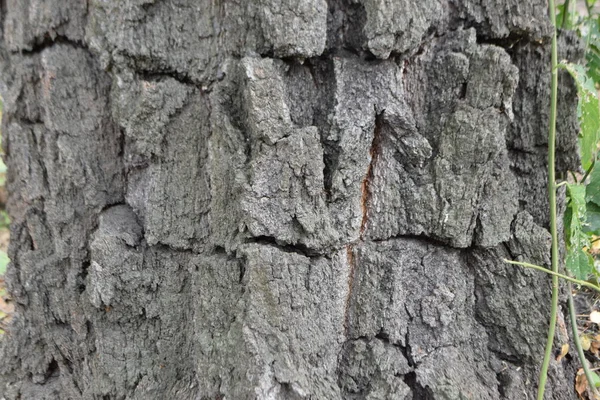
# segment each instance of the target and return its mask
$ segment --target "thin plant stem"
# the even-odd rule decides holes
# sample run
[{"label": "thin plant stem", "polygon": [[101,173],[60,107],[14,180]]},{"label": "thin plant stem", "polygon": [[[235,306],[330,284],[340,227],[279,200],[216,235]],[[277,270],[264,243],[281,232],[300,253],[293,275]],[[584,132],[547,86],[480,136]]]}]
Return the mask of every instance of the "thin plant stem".
[{"label": "thin plant stem", "polygon": [[573,337],[573,341],[577,350],[579,358],[582,364],[583,369],[589,385],[590,389],[596,398],[599,396],[598,392],[594,384],[595,380],[594,379],[586,358],[580,341],[579,336],[577,325],[576,314],[573,297],[571,284],[569,281],[568,286],[568,303]]},{"label": "thin plant stem", "polygon": [[[588,51],[592,33],[592,30],[589,26],[585,41],[585,54]],[[592,6],[589,5],[587,0],[584,1],[586,7],[587,13],[589,19],[592,19]]]},{"label": "thin plant stem", "polygon": [[571,175],[575,183],[578,183],[579,181],[577,177],[573,171],[569,171],[569,172]]},{"label": "thin plant stem", "polygon": [[571,18],[570,9],[570,0],[565,0],[564,7],[564,12],[561,29],[564,30],[566,26],[567,19],[569,19]]},{"label": "thin plant stem", "polygon": [[572,28],[577,21],[576,22],[577,12],[577,1],[573,0],[574,1],[569,1],[569,3],[567,7],[565,7],[569,19],[569,23],[570,23]]},{"label": "thin plant stem", "polygon": [[581,183],[585,183],[585,181],[588,177],[589,175],[592,171],[595,165],[596,160],[593,160],[592,164],[591,165],[585,173],[585,174],[581,180]]},{"label": "thin plant stem", "polygon": [[550,321],[548,331],[544,357],[539,377],[538,392],[537,400],[543,400],[549,365],[551,360],[557,317],[559,290],[558,269],[559,260],[558,245],[557,220],[556,190],[555,167],[556,133],[557,94],[558,78],[557,36],[555,0],[548,0],[549,14],[552,25],[551,64],[551,90],[550,115],[548,141],[548,195],[550,211],[550,231],[552,238],[551,252],[552,290]]},{"label": "thin plant stem", "polygon": [[586,281],[576,279],[550,270],[544,267],[524,262],[512,261],[513,260],[504,259],[504,261],[510,264],[517,265],[536,270],[552,275],[553,277],[560,278],[573,283],[579,285],[589,288],[600,293],[600,286],[598,286]]}]

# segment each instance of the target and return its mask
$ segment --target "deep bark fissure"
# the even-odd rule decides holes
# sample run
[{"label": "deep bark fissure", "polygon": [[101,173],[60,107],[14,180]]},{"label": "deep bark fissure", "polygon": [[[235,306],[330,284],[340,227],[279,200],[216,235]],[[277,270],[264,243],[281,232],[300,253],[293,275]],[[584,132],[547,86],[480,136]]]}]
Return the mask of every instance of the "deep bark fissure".
[{"label": "deep bark fissure", "polygon": [[276,248],[281,251],[287,253],[292,253],[300,255],[307,258],[317,258],[325,256],[326,253],[321,253],[310,248],[305,245],[298,243],[294,244],[278,242],[276,238],[267,236],[257,236],[245,240],[243,244],[258,244],[264,246],[268,246]]},{"label": "deep bark fissure", "polygon": [[11,52],[21,54],[27,56],[31,56],[42,53],[45,50],[59,44],[67,45],[77,49],[82,49],[88,51],[90,51],[84,41],[77,41],[65,36],[61,35],[51,36],[50,34],[46,34],[41,40],[37,39],[31,48],[26,48],[18,50],[14,50]]},{"label": "deep bark fissure", "polygon": [[375,124],[373,132],[373,139],[369,151],[370,160],[367,171],[361,185],[361,203],[362,215],[361,224],[359,232],[359,237],[363,240],[368,221],[368,214],[372,195],[371,192],[371,188],[374,172],[381,149],[381,132],[382,126],[381,115],[377,115],[375,118]]},{"label": "deep bark fissure", "polygon": [[406,374],[404,378],[404,382],[411,388],[413,394],[412,397],[413,400],[433,400],[436,398],[430,388],[422,386],[418,381],[417,376],[415,372],[411,372]]}]

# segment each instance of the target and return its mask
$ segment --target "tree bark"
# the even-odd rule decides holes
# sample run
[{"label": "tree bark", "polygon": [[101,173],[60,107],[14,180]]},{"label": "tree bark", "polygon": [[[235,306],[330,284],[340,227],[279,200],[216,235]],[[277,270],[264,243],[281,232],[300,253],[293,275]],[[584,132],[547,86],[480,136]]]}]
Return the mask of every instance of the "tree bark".
[{"label": "tree bark", "polygon": [[[398,0],[214,0],[6,0],[2,2],[1,78],[5,109],[2,128],[9,172],[9,209],[12,220],[8,285],[17,306],[12,325],[0,343],[0,394],[9,399],[532,399],[547,331],[550,291],[549,277],[502,263],[504,257],[548,265],[549,243],[545,173],[549,92],[549,21],[543,0]],[[575,90],[566,82],[561,88],[559,170],[576,169]],[[569,357],[552,363],[546,399],[576,399],[572,384],[577,363]],[[577,43],[564,34],[560,48],[577,56]],[[555,346],[569,342],[562,313]]]}]

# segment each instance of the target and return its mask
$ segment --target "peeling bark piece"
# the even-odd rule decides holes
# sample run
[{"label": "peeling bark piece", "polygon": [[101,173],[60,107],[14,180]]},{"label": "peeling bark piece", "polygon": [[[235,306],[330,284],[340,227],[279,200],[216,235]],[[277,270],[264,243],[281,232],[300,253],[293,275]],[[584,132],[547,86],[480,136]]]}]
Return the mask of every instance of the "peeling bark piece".
[{"label": "peeling bark piece", "polygon": [[371,340],[359,339],[345,343],[340,364],[340,385],[344,391],[344,398],[356,398],[360,396],[369,400],[404,399],[412,399],[412,390],[400,376],[410,373],[411,369],[400,348],[391,344],[384,339],[376,338]]},{"label": "peeling bark piece", "polygon": [[[291,120],[289,109],[284,94],[284,84],[281,77],[283,65],[270,60],[254,59],[243,59],[239,71],[243,85],[241,100],[245,106],[237,127],[231,125],[231,118],[236,116],[233,110],[224,110],[229,121],[230,129],[240,136],[246,134],[249,138],[245,157],[240,156],[240,149],[227,149],[218,143],[227,137],[214,135],[213,148],[222,155],[212,158],[219,164],[228,159],[236,159],[241,168],[247,169],[246,173],[216,166],[217,171],[230,175],[234,174],[240,197],[237,201],[229,196],[221,198],[217,193],[213,202],[223,202],[238,210],[240,218],[231,225],[221,225],[215,228],[216,232],[229,230],[231,235],[272,238],[279,243],[293,245],[298,243],[318,251],[336,241],[337,234],[333,228],[325,202],[323,152],[316,127],[296,127]],[[223,158],[222,151],[229,151],[229,155]]]},{"label": "peeling bark piece", "polygon": [[265,45],[271,49],[275,57],[297,57],[306,58],[318,56],[324,51],[326,39],[327,15],[327,2],[323,0],[311,0],[299,2],[294,0],[262,0],[258,2],[261,6],[259,12],[262,32],[265,41]]},{"label": "peeling bark piece", "polygon": [[[502,249],[461,251],[423,240],[402,238],[379,242],[367,242],[355,247],[352,254],[355,265],[348,320],[348,336],[341,361],[340,380],[347,393],[365,395],[370,390],[365,377],[379,378],[378,368],[385,368],[386,362],[385,356],[370,364],[367,350],[373,341],[381,340],[399,349],[408,366],[404,368],[402,375],[414,395],[436,398],[458,398],[475,393],[487,399],[494,399],[500,395],[494,390],[500,384],[509,386],[522,385],[537,374],[515,367],[532,359],[542,350],[543,342],[535,342],[527,339],[538,335],[543,338],[546,328],[544,316],[549,307],[528,307],[538,295],[524,288],[544,286],[549,287],[548,281],[538,274],[503,263],[502,258],[506,256]],[[539,246],[546,247],[541,242],[531,248],[534,253]],[[375,387],[384,388],[386,384],[380,383]],[[516,322],[525,319],[529,324]],[[362,368],[353,367],[358,363]]]},{"label": "peeling bark piece", "polygon": [[117,117],[120,124],[124,128],[126,137],[131,141],[132,151],[130,162],[141,163],[148,160],[152,155],[161,156],[164,150],[163,145],[167,135],[168,125],[171,121],[184,107],[188,103],[190,95],[194,92],[193,87],[181,83],[170,77],[146,80],[136,75],[131,70],[126,70],[116,76],[113,82],[112,94],[113,98],[113,114]]},{"label": "peeling bark piece", "polygon": [[115,60],[139,72],[152,71],[168,72],[204,84],[217,80],[222,65],[228,57],[256,53],[281,57],[293,57],[306,58],[320,55],[324,50],[326,41],[327,5],[325,0],[313,0],[300,2],[288,1],[261,0],[256,2],[196,2],[192,4],[181,0],[130,2],[93,0],[90,6],[91,21],[87,30],[87,39],[93,48],[100,53],[106,66]]},{"label": "peeling bark piece", "polygon": [[[132,116],[124,119],[127,141],[125,158],[134,171],[130,172],[126,198],[139,215],[149,244],[161,243],[180,249],[199,249],[204,245],[210,233],[208,214],[210,199],[209,175],[207,170],[209,127],[209,105],[206,97],[189,87],[168,80],[156,82],[141,81],[140,85],[145,92],[140,97],[142,103]],[[137,123],[147,108],[152,109],[160,108],[161,112],[153,113],[153,118],[145,118],[145,124]]]},{"label": "peeling bark piece", "polygon": [[287,253],[272,246],[251,244],[239,249],[238,255],[246,261],[242,281],[245,287],[244,339],[247,344],[249,353],[254,357],[254,366],[246,375],[253,383],[257,398],[340,398],[339,389],[335,380],[338,353],[336,347],[331,347],[331,343],[340,343],[342,339],[346,290],[345,281],[337,279],[348,273],[344,269],[345,252],[339,252],[330,259],[320,258],[310,258],[294,253]]},{"label": "peeling bark piece", "polygon": [[[371,194],[366,235],[374,238],[383,239],[399,235],[424,235],[445,241],[456,247],[467,247],[477,240],[478,244],[492,247],[509,237],[510,225],[517,208],[516,197],[510,193],[516,189],[510,184],[514,179],[508,167],[505,133],[513,114],[503,111],[512,108],[512,97],[517,83],[516,76],[517,72],[504,50],[493,46],[479,46],[475,44],[474,30],[457,33],[434,46],[440,52],[423,55],[433,65],[427,71],[427,79],[423,80],[421,75],[414,75],[408,65],[402,88],[411,88],[410,92],[404,91],[413,110],[395,111],[387,109],[380,130],[380,153],[369,189]],[[393,117],[394,111],[398,115],[421,115],[420,107],[427,107],[435,118],[426,120]],[[427,98],[428,106],[419,102],[418,93],[423,90],[432,92]],[[502,182],[502,191],[497,190],[491,180]],[[402,142],[409,140],[412,149]],[[414,153],[423,154],[415,160]],[[498,77],[490,81],[489,74]]]},{"label": "peeling bark piece", "polygon": [[126,277],[130,270],[141,270],[142,259],[138,251],[126,247],[134,247],[140,243],[142,230],[132,209],[124,205],[109,208],[100,215],[99,229],[95,233],[91,245],[91,270],[89,275],[90,283],[88,287],[88,293],[91,302],[95,307],[110,306],[114,296],[121,296],[122,292],[127,291],[126,285],[134,277]]},{"label": "peeling bark piece", "polygon": [[391,52],[402,53],[415,48],[432,28],[444,21],[444,6],[442,2],[435,0],[418,2],[386,0],[361,0],[366,16],[366,20],[363,30],[366,40],[365,47],[377,57],[384,59],[388,58]]},{"label": "peeling bark piece", "polygon": [[454,0],[452,3],[460,13],[461,17],[471,24],[478,24],[480,27],[481,35],[487,38],[507,38],[512,35],[516,35],[525,33],[534,40],[549,37],[551,32],[551,26],[548,19],[544,18],[547,12],[547,6],[546,2],[539,0],[524,2],[508,0],[495,1],[491,3],[486,0],[478,0],[458,1]]}]

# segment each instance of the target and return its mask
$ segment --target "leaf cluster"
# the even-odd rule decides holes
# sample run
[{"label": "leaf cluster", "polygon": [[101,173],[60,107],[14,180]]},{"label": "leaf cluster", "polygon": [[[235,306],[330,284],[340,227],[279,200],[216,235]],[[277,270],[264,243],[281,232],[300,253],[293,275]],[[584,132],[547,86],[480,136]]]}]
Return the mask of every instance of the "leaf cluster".
[{"label": "leaf cluster", "polygon": [[597,0],[586,0],[587,15],[581,15],[575,12],[568,1],[558,7],[557,25],[565,29],[573,29],[586,41],[585,65],[564,62],[557,67],[565,69],[573,78],[578,92],[578,103],[577,112],[580,128],[578,140],[582,174],[572,173],[573,180],[567,184],[567,205],[564,224],[567,253],[565,261],[566,269],[579,280],[586,280],[594,277],[597,284],[600,273],[594,265],[594,249],[600,238],[600,165],[597,161],[600,139],[600,104],[598,96],[598,88],[600,88],[600,16],[592,11]]}]

